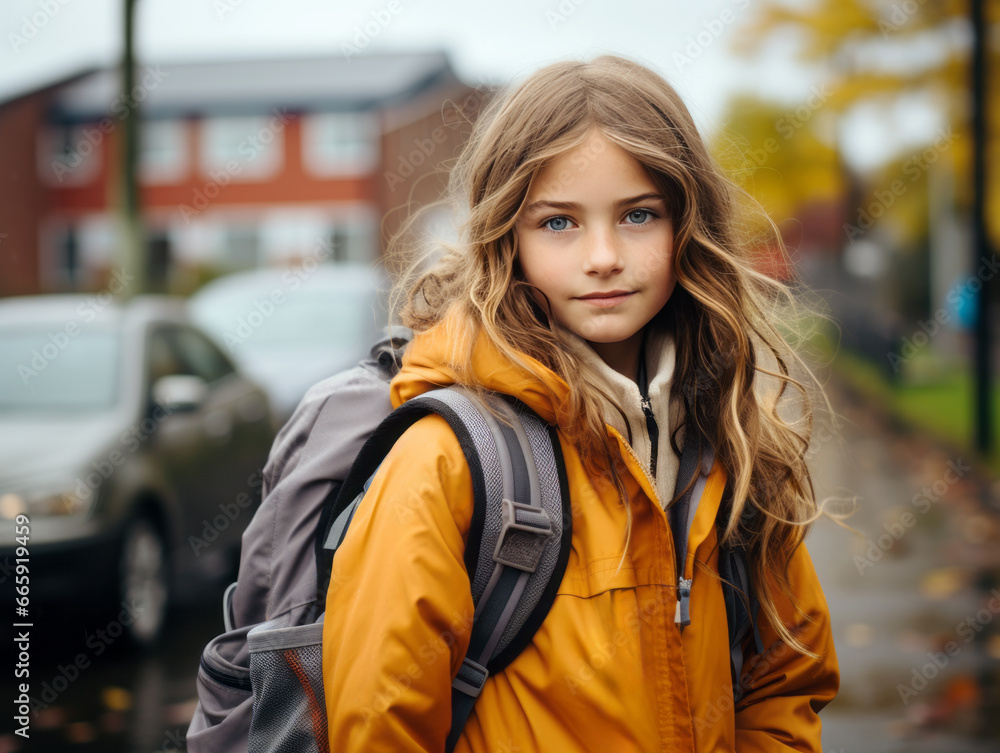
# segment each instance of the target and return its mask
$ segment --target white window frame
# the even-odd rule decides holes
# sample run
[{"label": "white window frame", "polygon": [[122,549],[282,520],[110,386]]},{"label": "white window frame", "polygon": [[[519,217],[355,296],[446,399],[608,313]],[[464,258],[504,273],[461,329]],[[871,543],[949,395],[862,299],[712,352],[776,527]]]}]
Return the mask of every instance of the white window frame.
[{"label": "white window frame", "polygon": [[368,112],[309,113],[302,117],[302,164],[307,172],[320,177],[331,177],[361,175],[371,172],[377,165],[379,157],[379,146],[381,131],[377,114]]},{"label": "white window frame", "polygon": [[[188,124],[182,120],[151,120],[142,122],[139,144],[140,148],[139,159],[140,181],[145,184],[165,184],[178,183],[186,177],[189,171],[189,147]],[[150,149],[150,145],[156,145],[156,152]]]},{"label": "white window frame", "polygon": [[202,176],[211,179],[220,180],[226,177],[234,182],[249,182],[265,180],[279,174],[284,164],[284,122],[275,123],[275,118],[268,115],[234,117],[207,117],[200,123],[199,146],[199,166]]}]

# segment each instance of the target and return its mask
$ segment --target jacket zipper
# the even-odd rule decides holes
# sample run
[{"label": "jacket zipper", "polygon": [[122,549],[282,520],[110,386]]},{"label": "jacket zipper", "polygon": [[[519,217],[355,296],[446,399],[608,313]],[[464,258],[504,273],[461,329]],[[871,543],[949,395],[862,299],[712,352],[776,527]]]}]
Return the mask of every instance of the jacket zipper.
[{"label": "jacket zipper", "polygon": [[658,428],[648,392],[648,382],[645,358],[645,346],[644,344],[639,357],[639,362],[637,378],[637,385],[640,391],[641,405],[645,419],[648,437],[650,444],[650,476],[655,480],[657,467],[658,445]]},{"label": "jacket zipper", "polygon": [[645,416],[647,431],[651,447],[650,452],[650,474],[655,480],[657,465],[658,443],[658,427],[653,412],[650,400],[646,394],[642,398],[642,409]]},{"label": "jacket zipper", "polygon": [[[678,579],[677,600],[675,612],[675,622],[681,630],[690,623],[690,598],[693,578],[685,578],[687,540],[681,541],[674,535],[673,540],[677,562],[676,566]],[[648,392],[648,382],[645,359],[645,346],[640,353],[637,381],[640,392],[642,410],[645,417],[647,431],[650,444],[650,474],[655,480],[658,452],[658,428]],[[676,533],[686,535],[685,521],[681,521],[681,529]],[[670,511],[668,511],[668,519],[672,518]]]}]

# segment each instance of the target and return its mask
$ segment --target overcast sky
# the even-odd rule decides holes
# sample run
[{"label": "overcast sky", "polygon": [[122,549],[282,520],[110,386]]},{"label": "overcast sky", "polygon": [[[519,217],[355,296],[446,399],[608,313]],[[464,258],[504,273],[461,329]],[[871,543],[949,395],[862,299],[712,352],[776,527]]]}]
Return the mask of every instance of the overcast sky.
[{"label": "overcast sky", "polygon": [[[474,86],[485,81],[506,83],[556,59],[612,52],[628,55],[657,69],[678,89],[705,135],[717,129],[727,98],[738,92],[756,93],[797,106],[821,82],[821,73],[792,63],[795,40],[777,38],[753,62],[733,56],[729,45],[752,15],[759,0],[508,0],[481,3],[453,0],[138,0],[137,49],[141,59],[152,62],[229,57],[340,54],[366,24],[381,16],[384,24],[367,44],[367,49],[381,51],[444,48],[459,76]],[[4,0],[0,20],[0,99],[93,65],[115,63],[121,52],[121,0]],[[858,135],[854,152],[858,165],[875,160],[890,146],[871,124],[854,125]],[[801,5],[811,0],[787,0]],[[898,147],[899,132],[891,134]]]}]

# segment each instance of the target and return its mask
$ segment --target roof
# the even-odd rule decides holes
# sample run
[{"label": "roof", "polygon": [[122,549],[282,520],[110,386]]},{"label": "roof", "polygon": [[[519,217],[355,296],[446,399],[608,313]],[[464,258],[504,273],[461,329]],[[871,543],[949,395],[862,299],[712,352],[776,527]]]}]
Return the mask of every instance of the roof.
[{"label": "roof", "polygon": [[[266,112],[275,107],[298,111],[364,110],[405,101],[433,86],[458,81],[445,51],[346,55],[317,57],[229,60],[147,64],[139,63],[136,75],[136,86],[145,86],[142,108],[144,117],[173,117],[194,114],[236,115]],[[111,115],[116,106],[122,111],[118,68],[112,67],[90,73],[60,89],[52,100],[52,115],[55,120],[92,121]]]}]

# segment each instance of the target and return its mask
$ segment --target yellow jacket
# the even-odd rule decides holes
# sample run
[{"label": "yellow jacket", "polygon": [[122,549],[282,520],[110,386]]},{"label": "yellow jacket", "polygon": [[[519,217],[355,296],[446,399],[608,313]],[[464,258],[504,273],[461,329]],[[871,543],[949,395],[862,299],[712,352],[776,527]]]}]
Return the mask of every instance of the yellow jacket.
[{"label": "yellow jacket", "polygon": [[[825,599],[805,546],[798,547],[787,574],[806,620],[796,620],[790,604],[778,601],[785,622],[822,660],[814,661],[785,646],[765,619],[759,624],[765,650],[746,662],[743,670],[754,678],[734,712],[725,607],[720,583],[695,560],[717,573],[715,517],[727,477],[716,460],[691,529],[684,577],[693,578],[690,606],[691,624],[681,633],[674,621],[677,579],[671,529],[646,473],[620,433],[608,426],[629,471],[624,477],[634,525],[629,551],[618,573],[627,517],[611,482],[587,475],[576,450],[560,435],[573,514],[570,558],[553,606],[528,647],[507,668],[488,677],[456,748],[456,753],[683,751],[821,751],[819,711],[837,694],[839,675]],[[467,651],[473,607],[463,556],[472,516],[472,479],[458,441],[444,420],[431,414],[415,423],[393,447],[374,479],[335,558],[324,623],[323,665],[331,749],[339,753],[367,751],[443,751],[450,725],[452,681]],[[489,388],[515,395],[551,424],[566,426],[566,382],[546,369],[544,383],[504,359],[482,338],[472,346],[475,375]],[[457,341],[444,323],[415,338],[392,385],[393,405],[458,379],[443,364]]]}]

